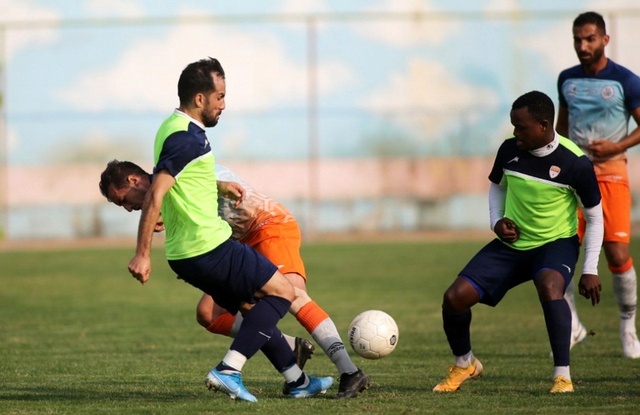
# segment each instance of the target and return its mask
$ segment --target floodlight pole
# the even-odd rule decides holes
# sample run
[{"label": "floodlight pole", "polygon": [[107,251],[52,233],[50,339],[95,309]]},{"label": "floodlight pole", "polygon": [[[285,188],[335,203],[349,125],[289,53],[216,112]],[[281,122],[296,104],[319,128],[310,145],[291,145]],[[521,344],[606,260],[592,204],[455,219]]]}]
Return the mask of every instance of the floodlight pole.
[{"label": "floodlight pole", "polygon": [[6,26],[2,25],[0,28],[0,240],[5,239],[7,235],[8,221],[8,186],[9,182],[8,175],[8,154],[9,150],[7,134],[6,97],[6,68],[7,59],[6,52]]},{"label": "floodlight pole", "polygon": [[317,18],[313,16],[309,16],[307,20],[307,35],[308,95],[308,172],[309,206],[306,224],[307,231],[313,234],[317,231],[317,222],[319,207],[319,135],[318,112],[318,62],[317,39]]}]

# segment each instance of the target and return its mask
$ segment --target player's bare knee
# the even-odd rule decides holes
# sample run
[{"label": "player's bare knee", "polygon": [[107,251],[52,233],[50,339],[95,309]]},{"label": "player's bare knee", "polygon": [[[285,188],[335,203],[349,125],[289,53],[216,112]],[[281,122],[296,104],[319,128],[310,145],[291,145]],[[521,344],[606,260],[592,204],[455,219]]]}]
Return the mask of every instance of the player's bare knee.
[{"label": "player's bare knee", "polygon": [[629,249],[629,245],[625,243],[617,242],[605,242],[603,245],[605,255],[608,265],[616,268],[624,266],[629,260],[630,256]]},{"label": "player's bare knee", "polygon": [[470,308],[471,304],[465,296],[464,292],[459,291],[450,288],[444,293],[443,298],[443,304],[442,306],[444,310],[449,312],[458,313]]},{"label": "player's bare knee", "polygon": [[451,288],[447,289],[443,295],[442,304],[443,309],[447,310],[448,311],[452,311],[452,305],[454,304],[455,300],[455,293],[453,293]]},{"label": "player's bare knee", "polygon": [[296,288],[300,289],[306,292],[306,281],[304,277],[297,273],[287,273],[283,275],[285,276],[285,278]]},{"label": "player's bare knee", "polygon": [[290,309],[291,314],[295,315],[307,304],[312,301],[307,292],[303,290],[298,288],[294,288],[295,295],[295,299],[292,303]]},{"label": "player's bare knee", "polygon": [[607,261],[608,266],[612,268],[618,268],[622,267],[628,263],[630,257],[629,253],[616,252],[610,255],[606,255]]},{"label": "player's bare knee", "polygon": [[458,277],[444,293],[442,306],[444,310],[455,313],[464,311],[470,308],[479,301],[479,295],[475,288],[465,278]]},{"label": "player's bare knee", "polygon": [[209,327],[213,320],[213,315],[211,307],[207,307],[201,302],[199,302],[196,308],[196,320],[201,326],[205,328]]},{"label": "player's bare knee", "polygon": [[202,326],[206,328],[213,322],[214,318],[214,303],[212,298],[207,295],[203,295],[196,307],[196,321]]},{"label": "player's bare knee", "polygon": [[199,325],[200,325],[205,328],[209,327],[212,323],[212,319],[208,316],[204,314],[202,314],[197,308],[196,313],[196,319]]},{"label": "player's bare knee", "polygon": [[543,271],[535,280],[535,285],[538,292],[539,300],[543,302],[558,300],[564,298],[565,282],[561,274],[555,271],[549,271]]},{"label": "player's bare knee", "polygon": [[276,272],[272,277],[258,292],[256,296],[259,298],[267,295],[271,295],[281,297],[291,302],[292,302],[296,299],[295,291],[293,286],[282,273]]}]

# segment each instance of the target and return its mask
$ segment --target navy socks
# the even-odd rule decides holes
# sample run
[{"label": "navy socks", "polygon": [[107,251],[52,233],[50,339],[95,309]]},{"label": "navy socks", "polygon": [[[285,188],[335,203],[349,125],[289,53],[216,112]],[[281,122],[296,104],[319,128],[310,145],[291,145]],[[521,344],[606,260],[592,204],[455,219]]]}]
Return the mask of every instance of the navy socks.
[{"label": "navy socks", "polygon": [[282,297],[272,296],[267,296],[257,302],[251,310],[245,314],[241,327],[236,337],[232,343],[230,349],[237,351],[249,359],[268,342],[273,339],[277,348],[286,346],[286,350],[291,350],[276,325],[279,321],[287,312],[292,303]]},{"label": "navy socks", "polygon": [[568,304],[565,299],[561,299],[542,303],[543,311],[554,361],[554,366],[569,366],[570,358],[571,318],[571,312]]},{"label": "navy socks", "polygon": [[471,351],[470,332],[470,327],[472,316],[471,309],[459,313],[455,313],[447,311],[443,308],[442,312],[443,322],[443,327],[450,347],[454,356],[462,356]]}]

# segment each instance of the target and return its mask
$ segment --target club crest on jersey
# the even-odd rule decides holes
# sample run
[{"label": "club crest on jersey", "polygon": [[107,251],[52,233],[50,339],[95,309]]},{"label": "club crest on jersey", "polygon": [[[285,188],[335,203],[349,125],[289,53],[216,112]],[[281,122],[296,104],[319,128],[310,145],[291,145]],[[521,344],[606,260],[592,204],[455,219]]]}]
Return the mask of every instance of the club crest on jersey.
[{"label": "club crest on jersey", "polygon": [[614,95],[615,93],[613,87],[609,85],[606,86],[601,89],[601,94],[602,98],[607,99],[605,100],[611,99]]},{"label": "club crest on jersey", "polygon": [[564,91],[563,92],[570,96],[575,96],[577,93],[577,85],[574,83],[569,83],[564,87]]},{"label": "club crest on jersey", "polygon": [[549,171],[549,175],[552,179],[557,177],[560,173],[561,171],[560,167],[554,165],[550,167]]}]

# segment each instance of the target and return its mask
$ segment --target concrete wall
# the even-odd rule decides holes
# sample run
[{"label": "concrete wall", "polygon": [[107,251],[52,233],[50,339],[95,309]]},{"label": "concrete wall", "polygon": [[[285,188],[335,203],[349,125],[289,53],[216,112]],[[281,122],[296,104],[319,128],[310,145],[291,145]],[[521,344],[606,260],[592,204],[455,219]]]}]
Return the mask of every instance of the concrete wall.
[{"label": "concrete wall", "polygon": [[[257,189],[286,204],[298,218],[305,232],[416,231],[435,229],[485,229],[488,225],[487,178],[493,159],[489,157],[474,158],[372,159],[347,159],[306,162],[300,161],[275,163],[261,162],[225,163],[226,166],[236,171]],[[103,165],[69,165],[53,167],[14,167],[7,170],[7,191],[4,213],[6,239],[43,238],[66,238],[94,236],[135,236],[139,216],[107,203],[100,193],[97,186]],[[635,200],[640,194],[640,181],[634,179],[634,168],[631,172],[631,187]],[[638,205],[634,204],[633,221],[640,221]],[[640,165],[637,155],[630,158],[630,166]]]}]

